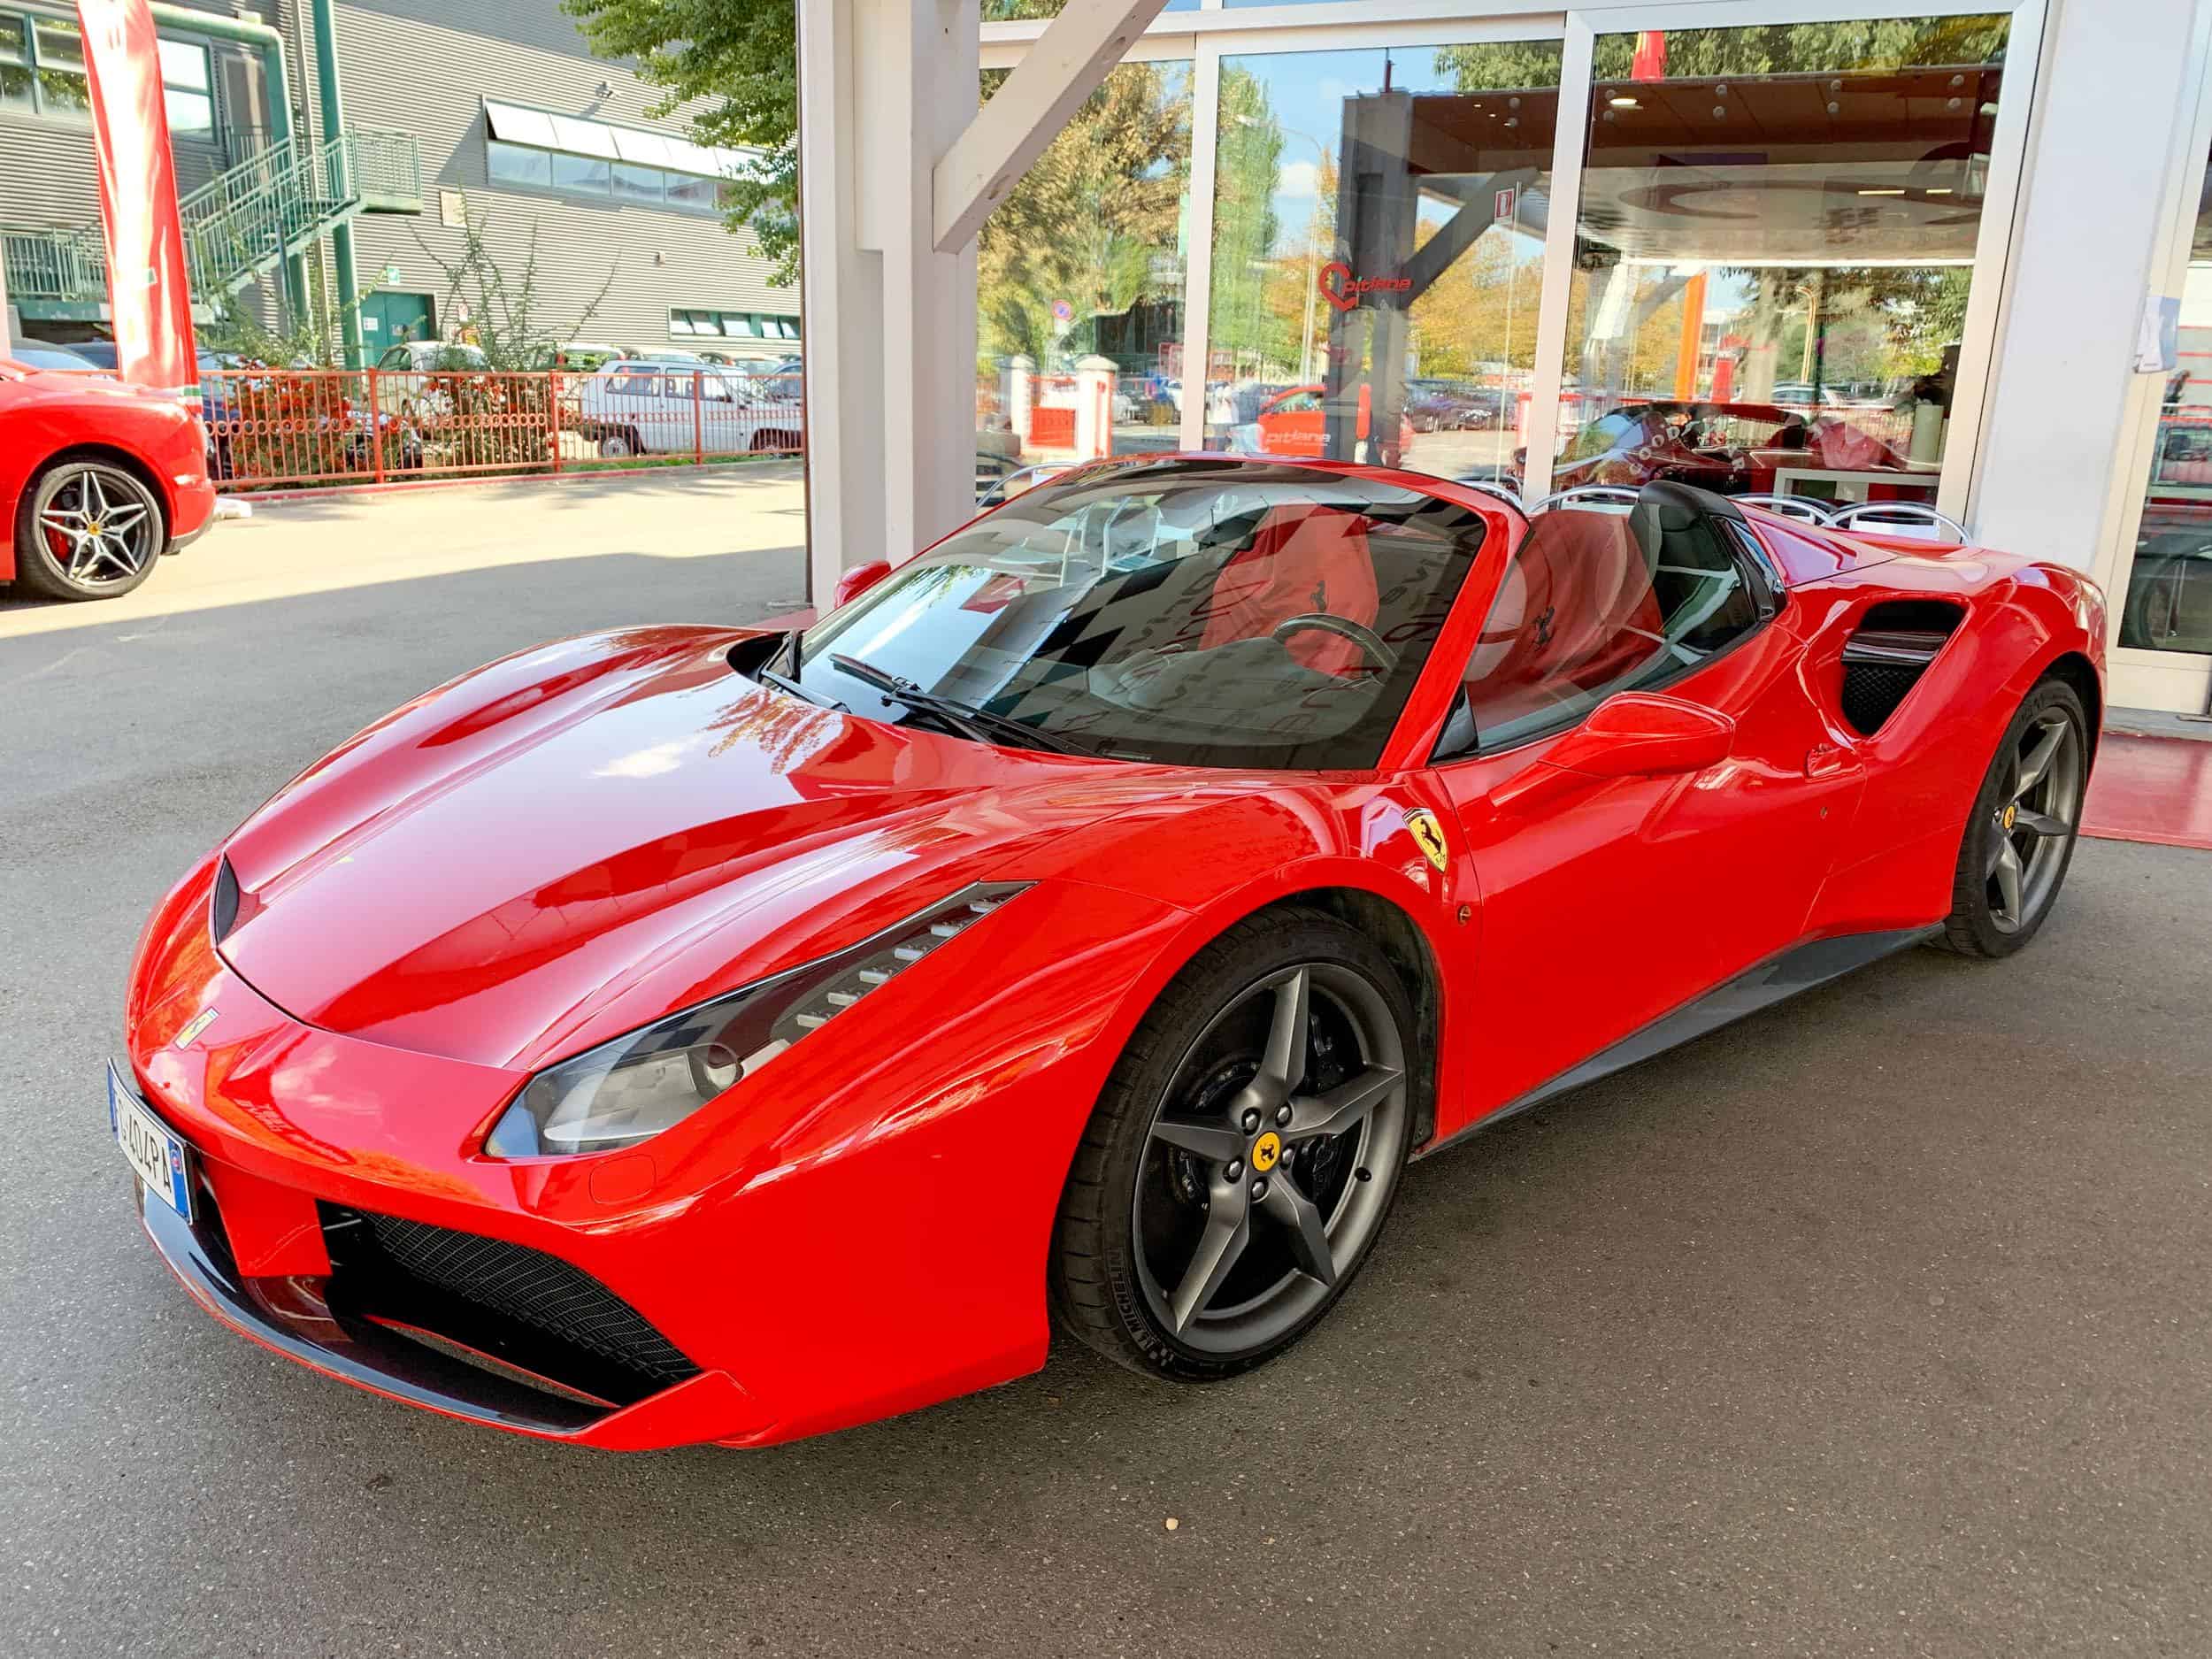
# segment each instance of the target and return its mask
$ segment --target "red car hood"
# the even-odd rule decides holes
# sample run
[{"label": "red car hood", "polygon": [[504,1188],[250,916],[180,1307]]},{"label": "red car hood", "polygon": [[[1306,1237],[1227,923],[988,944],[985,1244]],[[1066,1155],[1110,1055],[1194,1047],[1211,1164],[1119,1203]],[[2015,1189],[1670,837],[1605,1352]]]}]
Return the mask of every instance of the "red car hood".
[{"label": "red car hood", "polygon": [[1160,795],[1171,771],[1001,749],[850,717],[767,691],[733,672],[724,657],[736,631],[662,627],[565,641],[489,666],[399,710],[303,774],[245,824],[225,849],[242,895],[221,954],[263,995],[309,1024],[399,1047],[493,1065],[530,1067],[864,936],[962,886],[1006,871],[1027,849]]}]

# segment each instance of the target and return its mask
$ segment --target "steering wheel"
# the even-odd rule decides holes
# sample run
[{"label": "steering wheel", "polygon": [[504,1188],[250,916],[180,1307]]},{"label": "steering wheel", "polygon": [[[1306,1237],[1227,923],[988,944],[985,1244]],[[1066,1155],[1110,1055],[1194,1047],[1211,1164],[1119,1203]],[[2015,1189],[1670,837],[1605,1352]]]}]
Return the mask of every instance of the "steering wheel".
[{"label": "steering wheel", "polygon": [[1306,613],[1286,618],[1271,629],[1271,638],[1285,643],[1290,634],[1310,628],[1333,634],[1355,643],[1364,652],[1375,667],[1386,674],[1395,669],[1399,656],[1371,628],[1341,617],[1322,613]]}]

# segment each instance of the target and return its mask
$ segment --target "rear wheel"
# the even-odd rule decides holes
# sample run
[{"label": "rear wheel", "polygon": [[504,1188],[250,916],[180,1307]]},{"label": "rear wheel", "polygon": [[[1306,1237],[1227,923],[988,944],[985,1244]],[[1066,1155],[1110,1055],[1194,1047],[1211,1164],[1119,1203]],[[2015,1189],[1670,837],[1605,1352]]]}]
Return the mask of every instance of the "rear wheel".
[{"label": "rear wheel", "polygon": [[2075,846],[2089,767],[2087,719],[2078,693],[2062,680],[2040,682],[2022,703],[1998,749],[1970,815],[1955,876],[1954,910],[1944,924],[1943,943],[1961,955],[1993,958],[2006,956],[2023,948],[2041,926],[2058,896]]},{"label": "rear wheel", "polygon": [[641,452],[635,434],[626,430],[604,431],[598,441],[598,453],[602,457],[617,459],[634,457]]},{"label": "rear wheel", "polygon": [[1372,1248],[1393,1203],[1411,1136],[1409,1053],[1416,1024],[1405,988],[1384,955],[1363,935],[1321,913],[1286,909],[1242,922],[1198,956],[1141,1022],[1102,1094],[1070,1172],[1056,1230],[1049,1288],[1061,1323],[1092,1348],[1133,1369],[1186,1382],[1224,1379],[1258,1365],[1297,1340],[1336,1302]]},{"label": "rear wheel", "polygon": [[167,521],[162,503],[147,483],[118,464],[96,457],[56,460],[35,476],[24,494],[15,526],[16,581],[28,591],[56,600],[81,600],[113,597],[130,591],[144,581],[168,543]]}]

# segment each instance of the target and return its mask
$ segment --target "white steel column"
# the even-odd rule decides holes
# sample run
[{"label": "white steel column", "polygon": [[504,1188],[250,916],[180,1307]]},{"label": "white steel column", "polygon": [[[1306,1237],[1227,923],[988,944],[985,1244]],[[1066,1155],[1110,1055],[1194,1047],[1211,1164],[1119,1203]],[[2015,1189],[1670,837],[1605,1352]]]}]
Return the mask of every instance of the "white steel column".
[{"label": "white steel column", "polygon": [[802,249],[805,306],[810,597],[825,603],[842,569],[878,558],[907,557],[974,514],[976,279],[973,234],[991,204],[1103,78],[1165,0],[1087,0],[1056,18],[979,119],[979,0],[798,0]]},{"label": "white steel column", "polygon": [[975,280],[972,248],[944,255],[933,250],[932,169],[975,114],[978,92],[978,0],[801,0],[799,5],[801,218],[805,305],[810,598],[824,604],[844,567],[915,551],[972,514]]},{"label": "white steel column", "polygon": [[1210,313],[1214,228],[1221,52],[1216,42],[1199,40],[1193,58],[1192,161],[1187,201],[1183,343],[1180,377],[1184,399],[1179,419],[1179,447],[1189,452],[1206,449],[1207,388],[1210,367]]},{"label": "white steel column", "polygon": [[1586,155],[1594,33],[1586,18],[1571,14],[1565,23],[1553,160],[1547,204],[1546,240],[1532,399],[1522,487],[1525,500],[1532,506],[1550,492],[1554,460],[1558,443],[1559,412],[1583,166]]},{"label": "white steel column", "polygon": [[[2160,376],[2136,377],[2131,361],[2172,180],[2168,160],[2193,111],[2193,0],[2131,0],[2123,6],[2069,3],[2054,7],[2041,57],[2023,191],[1983,414],[1980,449],[1969,504],[1976,538],[2011,550],[2088,568],[2108,518],[2118,444],[2132,404],[2157,396]],[[2008,80],[2026,65],[2025,57],[2008,54]],[[1994,273],[1977,270],[1978,291]],[[2018,88],[2008,84],[2002,100],[2008,105]]]}]

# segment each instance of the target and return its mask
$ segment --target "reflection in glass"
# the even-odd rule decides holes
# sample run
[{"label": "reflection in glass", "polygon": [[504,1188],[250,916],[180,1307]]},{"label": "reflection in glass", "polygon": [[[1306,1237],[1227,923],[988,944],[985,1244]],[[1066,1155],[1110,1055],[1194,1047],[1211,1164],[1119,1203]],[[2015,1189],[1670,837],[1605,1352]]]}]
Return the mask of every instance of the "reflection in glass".
[{"label": "reflection in glass", "polygon": [[1835,500],[1931,499],[1940,471],[1999,102],[2007,19],[1979,16],[1618,34],[1598,40],[1553,488],[1674,479],[1731,493],[1779,491]]},{"label": "reflection in glass", "polygon": [[2180,303],[2177,335],[2179,367],[2167,377],[2133,562],[2122,606],[2119,644],[2139,649],[2212,654],[2212,380],[2199,376],[2190,365],[2212,356],[2212,158],[2208,158]]},{"label": "reflection in glass", "polygon": [[[1190,65],[1125,62],[1112,71],[985,223],[978,242],[978,481],[1030,465],[1176,448],[1190,155]],[[1005,77],[994,71],[983,78],[986,98]]]},{"label": "reflection in glass", "polygon": [[1399,464],[1448,476],[1498,476],[1508,462],[1534,364],[1561,52],[1556,41],[1252,56],[1223,60],[1205,418],[1210,449]]},{"label": "reflection in glass", "polygon": [[86,70],[82,36],[78,24],[73,20],[37,18],[32,21],[40,107],[46,112],[88,111],[90,105],[88,79]]}]

